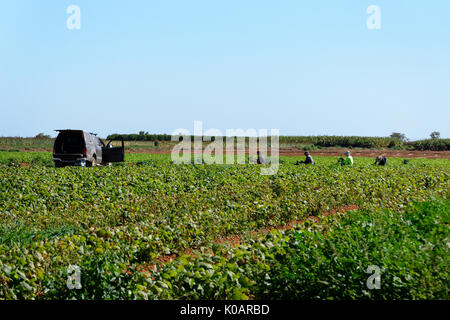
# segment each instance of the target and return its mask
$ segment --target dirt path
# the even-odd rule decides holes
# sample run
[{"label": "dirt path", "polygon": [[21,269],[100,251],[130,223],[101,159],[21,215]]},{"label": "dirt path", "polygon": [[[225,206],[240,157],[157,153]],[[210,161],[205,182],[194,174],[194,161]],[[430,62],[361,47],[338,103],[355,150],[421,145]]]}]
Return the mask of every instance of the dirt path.
[{"label": "dirt path", "polygon": [[[379,155],[384,155],[389,158],[417,158],[440,159],[450,159],[450,151],[418,151],[398,150],[384,149],[386,150],[364,149],[350,149],[354,157],[372,157],[374,158]],[[309,152],[314,156],[330,156],[334,157],[343,156],[347,149],[343,148],[330,148],[332,147],[315,150]],[[144,153],[153,154],[170,154],[172,149],[168,149],[136,148],[132,147],[126,148],[126,153],[146,154]],[[304,156],[304,150],[296,147],[292,147],[290,148],[283,148],[278,151],[281,156]],[[17,149],[21,152],[51,152],[51,150],[47,150],[42,148],[34,150],[27,150],[20,148]],[[222,154],[226,154],[225,148]],[[244,153],[248,155],[248,149]]]},{"label": "dirt path", "polygon": [[[397,150],[384,150],[362,149],[351,149],[351,152],[354,157],[375,157],[380,155],[384,155],[389,158],[417,158],[440,159],[450,159],[450,151],[419,151]],[[343,156],[346,149],[337,149],[331,148],[329,149],[322,149],[314,151],[310,151],[311,155],[324,156]],[[300,156],[304,154],[304,151],[300,150],[280,150],[280,155],[287,156]]]},{"label": "dirt path", "polygon": [[[380,155],[384,155],[388,158],[417,158],[440,159],[450,159],[450,151],[419,151],[397,150],[385,150],[363,149],[350,149],[353,156],[356,157],[365,157],[374,158]],[[346,149],[340,148],[327,148],[313,151],[310,151],[311,155],[316,156],[326,156],[335,157],[344,156]],[[290,148],[288,149],[280,149],[279,154],[282,156],[304,156],[304,151],[298,148]],[[136,149],[130,149],[125,152],[132,153],[139,153],[162,154],[170,154],[171,150]],[[244,153],[248,155],[248,150]],[[223,154],[227,153],[224,149]]]}]

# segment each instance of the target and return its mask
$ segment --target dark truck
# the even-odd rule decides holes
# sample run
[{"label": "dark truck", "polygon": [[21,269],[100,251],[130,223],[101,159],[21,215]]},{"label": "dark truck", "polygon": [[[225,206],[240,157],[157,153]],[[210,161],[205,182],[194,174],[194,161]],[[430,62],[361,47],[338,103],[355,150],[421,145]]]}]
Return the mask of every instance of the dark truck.
[{"label": "dark truck", "polygon": [[124,162],[124,142],[122,138],[121,143],[121,147],[113,147],[110,140],[105,146],[103,141],[94,134],[86,132],[82,130],[68,130],[55,130],[59,133],[55,141],[53,151],[53,159],[56,167],[73,166],[85,166],[108,165],[114,162]]}]

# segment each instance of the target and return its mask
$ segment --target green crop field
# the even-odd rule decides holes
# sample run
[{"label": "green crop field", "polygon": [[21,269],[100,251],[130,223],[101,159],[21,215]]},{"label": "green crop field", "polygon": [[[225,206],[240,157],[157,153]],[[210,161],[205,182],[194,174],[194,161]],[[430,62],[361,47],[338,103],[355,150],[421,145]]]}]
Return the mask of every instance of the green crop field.
[{"label": "green crop field", "polygon": [[[0,152],[0,299],[277,299],[284,298],[335,299],[448,299],[450,160],[390,159],[386,167],[373,166],[373,159],[355,158],[354,167],[340,167],[334,157],[315,157],[316,164],[312,166],[295,165],[299,157],[281,157],[278,174],[271,176],[261,175],[259,165],[176,165],[171,163],[169,155],[127,154],[125,163],[109,167],[82,168],[78,167],[54,168],[50,152]],[[381,272],[381,289],[372,290],[366,286],[369,265],[379,266]],[[78,266],[80,275],[80,289],[68,287],[69,266]],[[323,213],[333,210],[341,211],[345,205],[358,209],[324,217]],[[297,220],[293,228],[283,231],[278,228]],[[225,240],[237,236],[240,242],[233,245]]]}]

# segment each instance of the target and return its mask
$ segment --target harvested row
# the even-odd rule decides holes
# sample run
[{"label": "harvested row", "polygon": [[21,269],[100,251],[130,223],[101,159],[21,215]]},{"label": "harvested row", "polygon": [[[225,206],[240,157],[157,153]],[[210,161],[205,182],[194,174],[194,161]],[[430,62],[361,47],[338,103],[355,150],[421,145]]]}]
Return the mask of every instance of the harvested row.
[{"label": "harvested row", "polygon": [[[184,256],[150,274],[148,281],[151,286],[146,298],[185,299],[347,299],[449,299],[448,282],[450,278],[448,271],[449,256],[447,242],[450,235],[450,202],[446,200],[433,200],[409,206],[402,212],[381,210],[375,211],[353,211],[341,216],[328,216],[313,224],[306,224],[287,231],[274,230],[261,239],[249,240],[234,248],[219,246],[213,247],[214,253],[201,254],[194,256]],[[379,283],[368,281],[375,271],[380,273]],[[368,287],[368,283],[372,285],[378,285],[379,290]]]}]

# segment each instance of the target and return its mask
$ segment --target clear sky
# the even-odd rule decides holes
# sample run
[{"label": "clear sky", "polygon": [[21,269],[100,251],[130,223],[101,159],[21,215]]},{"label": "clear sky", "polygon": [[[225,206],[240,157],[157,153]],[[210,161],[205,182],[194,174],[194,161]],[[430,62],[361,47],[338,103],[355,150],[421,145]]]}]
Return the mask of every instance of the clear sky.
[{"label": "clear sky", "polygon": [[[105,135],[112,133],[134,133],[142,130],[154,133],[170,133],[179,127],[193,131],[193,120],[203,120],[204,128],[231,129],[280,129],[280,135],[351,135],[386,136],[393,132],[402,132],[412,139],[427,138],[432,131],[440,131],[442,137],[450,137],[450,0],[318,0],[312,1],[276,0],[134,0],[124,1],[102,0],[1,0],[0,5],[0,136],[33,136],[40,132],[54,135],[53,129],[66,128],[83,129]],[[365,24],[368,17],[366,10],[370,4],[381,7],[381,30],[369,30]],[[81,8],[81,30],[71,30],[66,27],[67,7],[73,4]]]}]

